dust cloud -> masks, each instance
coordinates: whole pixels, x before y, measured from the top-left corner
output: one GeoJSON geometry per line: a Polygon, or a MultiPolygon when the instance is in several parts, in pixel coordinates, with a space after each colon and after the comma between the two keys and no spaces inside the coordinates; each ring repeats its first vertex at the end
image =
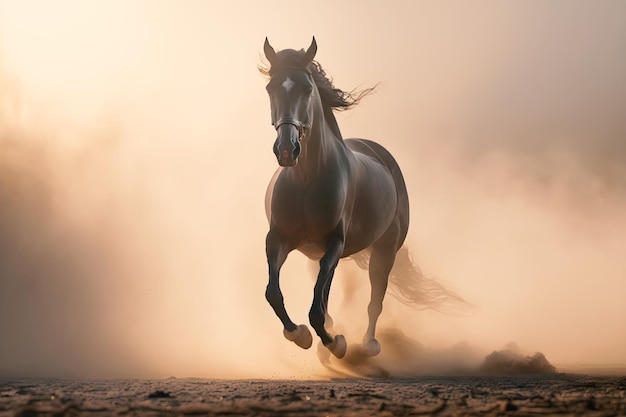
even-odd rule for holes
{"type": "MultiPolygon", "coordinates": [[[[211,362],[210,372],[224,376],[235,366],[219,356],[232,341],[230,318],[236,322],[250,311],[230,311],[232,300],[242,300],[237,279],[249,265],[235,266],[237,257],[248,258],[250,242],[244,234],[224,240],[237,227],[250,227],[249,217],[227,213],[231,205],[242,205],[232,193],[244,183],[239,177],[224,185],[213,184],[219,174],[196,149],[177,155],[177,150],[153,144],[149,150],[134,149],[133,128],[110,113],[86,126],[70,120],[51,119],[48,103],[34,109],[17,84],[6,78],[2,80],[2,97],[0,212],[1,247],[0,256],[0,335],[0,373],[7,375],[123,376],[207,373],[206,360],[211,362]],[[205,365],[198,371],[196,358],[204,357],[205,365]]],[[[214,156],[213,151],[202,145],[207,159],[214,156]]],[[[261,251],[256,269],[263,270],[261,251]]]]}
{"type": "MultiPolygon", "coordinates": [[[[540,350],[554,366],[589,364],[619,367],[626,363],[625,249],[626,245],[626,11],[622,2],[557,1],[539,4],[484,2],[481,6],[401,3],[364,9],[357,1],[291,11],[302,19],[285,20],[277,11],[299,7],[284,2],[249,6],[250,15],[241,15],[236,4],[144,2],[0,2],[0,7],[0,375],[53,376],[92,376],[325,377],[335,374],[322,365],[314,352],[300,350],[283,339],[281,325],[263,298],[266,281],[264,192],[276,165],[271,150],[273,137],[263,79],[256,71],[265,35],[278,49],[306,47],[314,34],[320,47],[317,57],[340,89],[379,84],[377,92],[351,111],[337,116],[344,137],[367,137],[381,142],[397,157],[407,180],[413,212],[407,244],[424,273],[442,281],[477,307],[471,314],[456,316],[412,309],[387,296],[378,335],[384,345],[381,357],[361,368],[357,347],[348,354],[347,373],[445,373],[475,367],[491,352],[516,341],[524,358],[540,350]],[[350,31],[336,25],[336,16],[351,16],[355,27],[382,29],[350,31]]],[[[366,274],[350,262],[339,266],[329,304],[337,326],[355,346],[365,329],[368,287],[366,274]]],[[[297,322],[306,324],[314,273],[302,256],[293,253],[282,271],[286,307],[297,322]]]]}

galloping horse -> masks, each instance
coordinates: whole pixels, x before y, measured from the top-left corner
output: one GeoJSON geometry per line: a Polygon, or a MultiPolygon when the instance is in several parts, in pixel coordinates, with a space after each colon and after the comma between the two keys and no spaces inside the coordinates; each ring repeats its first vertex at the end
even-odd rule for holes
{"type": "Polygon", "coordinates": [[[324,345],[338,358],[345,356],[347,345],[343,335],[332,335],[331,321],[327,311],[329,294],[335,269],[340,259],[370,248],[369,271],[371,298],[368,308],[369,324],[363,340],[364,350],[372,357],[382,349],[375,337],[376,323],[380,315],[390,273],[398,251],[405,239],[409,224],[409,201],[404,179],[397,163],[389,152],[378,143],[364,139],[343,139],[333,112],[354,106],[364,94],[355,95],[336,89],[319,64],[314,59],[317,49],[315,37],[306,51],[288,49],[276,52],[266,38],[263,50],[271,68],[264,71],[270,78],[266,89],[270,97],[272,123],[278,133],[273,149],[280,166],[269,185],[266,198],[266,205],[270,226],[266,239],[266,251],[269,268],[269,280],[265,296],[284,326],[284,336],[306,350],[312,345],[312,337],[307,325],[296,325],[287,314],[279,284],[279,272],[290,252],[297,249],[311,259],[319,260],[320,269],[314,289],[314,297],[309,313],[310,323],[324,345]]]}

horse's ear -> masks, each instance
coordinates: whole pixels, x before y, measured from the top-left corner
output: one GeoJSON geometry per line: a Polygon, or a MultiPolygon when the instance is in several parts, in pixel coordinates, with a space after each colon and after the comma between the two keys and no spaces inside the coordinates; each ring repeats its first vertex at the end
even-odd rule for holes
{"type": "Polygon", "coordinates": [[[307,50],[305,54],[305,58],[307,63],[312,61],[314,58],[316,54],[317,50],[317,44],[314,36],[313,36],[311,44],[307,50]]]}
{"type": "Polygon", "coordinates": [[[276,53],[274,49],[270,44],[267,37],[266,37],[264,45],[264,53],[268,61],[272,66],[276,60],[276,53]]]}

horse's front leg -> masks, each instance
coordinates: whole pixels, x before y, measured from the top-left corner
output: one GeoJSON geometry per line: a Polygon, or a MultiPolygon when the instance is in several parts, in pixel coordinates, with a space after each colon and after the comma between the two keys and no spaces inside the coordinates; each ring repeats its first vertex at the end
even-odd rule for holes
{"type": "Polygon", "coordinates": [[[311,347],[312,343],[312,337],[311,333],[306,325],[297,325],[291,320],[286,311],[282,294],[279,283],[279,274],[281,268],[292,249],[287,240],[282,237],[280,233],[270,228],[266,238],[266,251],[269,268],[269,282],[266,289],[265,295],[267,300],[272,307],[284,326],[283,334],[288,340],[292,341],[302,348],[307,349],[311,347]]]}
{"type": "Polygon", "coordinates": [[[331,236],[328,242],[326,252],[320,261],[320,271],[314,289],[314,299],[309,314],[310,323],[324,344],[336,357],[341,358],[345,355],[347,347],[345,339],[343,335],[337,335],[333,338],[328,332],[324,325],[328,304],[328,296],[335,269],[343,252],[345,241],[342,233],[331,236]]]}

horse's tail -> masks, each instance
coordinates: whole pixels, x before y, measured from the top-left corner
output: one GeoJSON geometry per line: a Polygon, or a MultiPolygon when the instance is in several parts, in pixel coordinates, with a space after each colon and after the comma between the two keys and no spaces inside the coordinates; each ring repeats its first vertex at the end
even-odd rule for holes
{"type": "MultiPolygon", "coordinates": [[[[468,309],[470,305],[465,299],[454,291],[446,287],[439,281],[424,275],[419,267],[412,259],[406,246],[402,246],[397,253],[394,265],[389,276],[388,293],[403,303],[419,310],[432,309],[445,313],[458,314],[468,309]]],[[[360,268],[367,269],[369,264],[369,253],[364,251],[351,256],[360,268]]]]}

